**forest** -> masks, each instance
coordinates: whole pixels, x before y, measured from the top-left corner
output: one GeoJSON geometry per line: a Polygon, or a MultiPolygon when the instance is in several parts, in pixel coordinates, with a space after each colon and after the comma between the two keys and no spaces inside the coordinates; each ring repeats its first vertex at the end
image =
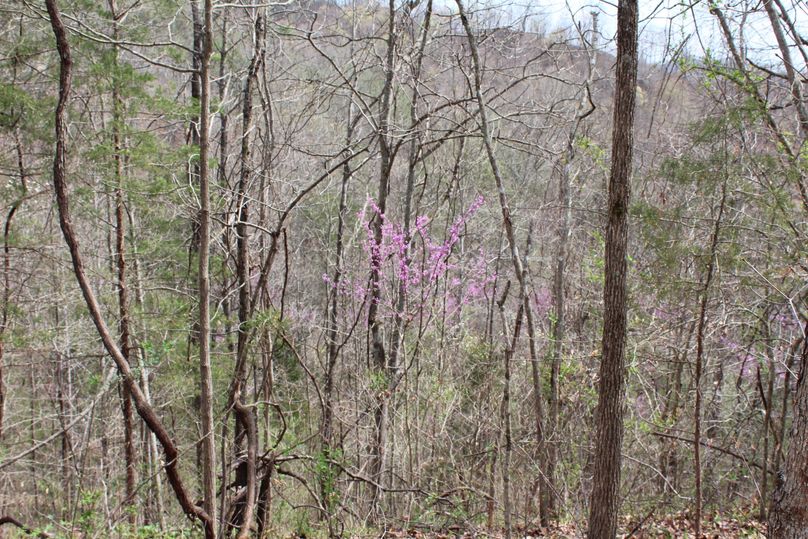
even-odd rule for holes
{"type": "Polygon", "coordinates": [[[87,538],[588,537],[739,537],[808,538],[808,58],[808,7],[799,0],[548,3],[405,0],[0,0],[0,537],[87,538]],[[568,14],[569,24],[547,15],[549,5],[568,14]]]}

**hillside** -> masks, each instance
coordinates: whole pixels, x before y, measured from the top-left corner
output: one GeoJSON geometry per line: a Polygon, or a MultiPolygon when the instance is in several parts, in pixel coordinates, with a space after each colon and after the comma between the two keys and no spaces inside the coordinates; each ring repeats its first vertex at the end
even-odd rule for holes
{"type": "Polygon", "coordinates": [[[791,63],[759,66],[740,53],[739,14],[724,20],[726,52],[694,51],[695,40],[672,41],[664,62],[636,66],[636,85],[617,77],[617,46],[599,31],[597,18],[580,20],[578,29],[545,30],[533,19],[502,25],[509,7],[468,6],[464,22],[456,5],[422,1],[234,3],[156,0],[46,3],[5,2],[0,19],[0,210],[4,218],[0,292],[0,513],[1,522],[53,537],[262,537],[535,536],[582,536],[602,500],[596,484],[605,473],[618,475],[612,494],[620,535],[756,537],[801,527],[799,513],[808,411],[803,367],[806,361],[808,184],[804,47],[788,6],[773,7],[791,63]],[[605,471],[596,439],[608,420],[619,427],[615,469],[605,471]],[[613,371],[603,370],[615,351],[607,337],[621,315],[625,321],[613,371]],[[625,256],[614,257],[615,221],[626,217],[625,256]],[[633,96],[633,123],[613,107],[633,96]],[[620,379],[609,402],[601,372],[620,379]],[[56,47],[56,10],[62,15],[66,42],[56,47]],[[612,303],[615,283],[625,282],[625,304],[612,303]],[[625,204],[615,198],[624,162],[625,204]],[[612,140],[629,141],[628,152],[612,151],[612,140]]]}

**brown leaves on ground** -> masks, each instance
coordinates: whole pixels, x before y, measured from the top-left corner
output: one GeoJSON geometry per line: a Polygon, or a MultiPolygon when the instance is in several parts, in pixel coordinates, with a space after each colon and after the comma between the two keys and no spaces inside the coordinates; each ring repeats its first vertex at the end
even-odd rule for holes
{"type": "MultiPolygon", "coordinates": [[[[643,521],[643,517],[628,519],[624,523],[624,537],[641,538],[694,538],[694,527],[692,521],[687,514],[677,514],[656,518],[649,518],[643,521]]],[[[717,514],[707,517],[702,524],[702,537],[706,539],[752,538],[765,538],[765,524],[750,518],[743,518],[739,519],[724,515],[717,514]]]]}
{"type": "MultiPolygon", "coordinates": [[[[656,518],[647,516],[629,517],[621,519],[621,532],[619,537],[643,539],[654,538],[674,539],[683,538],[694,538],[694,528],[692,522],[685,513],[656,518]]],[[[726,539],[745,538],[756,539],[765,537],[765,525],[755,520],[749,519],[740,520],[720,515],[716,515],[704,521],[702,528],[702,539],[726,539]]],[[[501,531],[494,532],[472,531],[458,528],[441,531],[429,531],[412,528],[411,529],[390,531],[374,537],[389,539],[413,538],[418,539],[501,539],[505,534],[501,531]]],[[[538,538],[560,539],[565,538],[580,538],[585,536],[586,529],[576,524],[565,524],[547,528],[538,527],[514,530],[513,537],[521,539],[538,538]]],[[[369,539],[369,536],[357,536],[352,539],[369,539]]]]}

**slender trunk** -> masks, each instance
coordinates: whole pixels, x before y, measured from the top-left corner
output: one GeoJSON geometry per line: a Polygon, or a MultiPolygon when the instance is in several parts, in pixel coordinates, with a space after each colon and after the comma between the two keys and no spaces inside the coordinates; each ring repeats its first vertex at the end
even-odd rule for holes
{"type": "MultiPolygon", "coordinates": [[[[714,15],[718,20],[721,31],[736,67],[740,72],[743,78],[742,90],[749,94],[758,107],[764,121],[776,139],[780,149],[784,152],[791,163],[797,165],[796,169],[798,173],[793,176],[799,192],[802,204],[804,210],[808,211],[808,187],[806,183],[806,174],[801,170],[798,162],[800,158],[799,153],[800,144],[793,145],[785,131],[779,127],[773,115],[769,104],[758,86],[746,64],[737,45],[722,9],[716,4],[711,4],[710,13],[714,15]]],[[[803,120],[805,119],[804,112],[800,112],[798,116],[802,136],[800,140],[804,140],[807,125],[803,120]]],[[[794,95],[794,88],[792,84],[792,99],[794,95]]]]}
{"type": "MultiPolygon", "coordinates": [[[[376,202],[378,209],[374,214],[371,224],[374,240],[371,258],[370,289],[370,300],[368,310],[368,325],[371,342],[371,356],[374,370],[386,379],[389,375],[382,323],[378,316],[379,305],[381,300],[381,266],[383,262],[380,257],[383,221],[386,213],[393,161],[393,153],[390,121],[391,119],[396,42],[396,9],[394,0],[388,0],[388,29],[386,57],[384,66],[385,78],[380,100],[380,110],[378,124],[378,138],[380,154],[379,190],[376,202]]],[[[388,432],[388,400],[385,395],[386,391],[379,391],[376,397],[377,403],[374,411],[375,425],[371,459],[371,476],[375,482],[370,486],[372,519],[376,521],[379,505],[383,492],[377,485],[384,487],[384,474],[387,459],[386,451],[388,432]]]]}
{"type": "MultiPolygon", "coordinates": [[[[481,132],[489,165],[493,174],[499,197],[499,203],[505,233],[510,249],[511,259],[519,286],[519,312],[524,310],[528,323],[528,333],[533,334],[533,316],[532,307],[528,299],[526,278],[527,274],[523,266],[516,240],[510,208],[505,190],[505,185],[494,149],[494,145],[488,120],[487,106],[483,96],[482,83],[482,67],[476,39],[472,30],[462,0],[456,0],[461,22],[465,32],[471,54],[474,77],[473,90],[479,116],[481,132]]],[[[539,384],[538,359],[534,345],[532,341],[531,354],[531,364],[533,368],[534,399],[541,399],[541,389],[539,384]]],[[[537,428],[537,437],[540,446],[543,442],[542,419],[543,410],[541,404],[536,404],[535,409],[537,428]]],[[[511,535],[510,522],[506,522],[506,537],[511,535]]],[[[510,493],[506,491],[503,495],[506,501],[510,493]]],[[[508,456],[507,439],[505,455],[508,456]]],[[[502,472],[507,475],[507,469],[502,472]]]]}
{"type": "MultiPolygon", "coordinates": [[[[796,110],[802,141],[808,140],[808,111],[803,93],[803,82],[802,77],[796,69],[792,59],[791,52],[792,47],[787,41],[780,20],[781,15],[788,21],[788,16],[786,12],[778,13],[775,8],[773,0],[764,0],[763,4],[769,19],[778,47],[789,86],[792,102],[796,110]]],[[[796,147],[802,147],[799,143],[796,147]]]]}
{"type": "MultiPolygon", "coordinates": [[[[146,449],[145,453],[149,463],[153,501],[154,511],[160,530],[166,530],[165,515],[161,480],[157,470],[159,466],[159,455],[157,447],[158,442],[155,433],[147,428],[144,434],[146,449]]],[[[129,224],[129,238],[132,255],[133,282],[135,295],[134,299],[137,309],[142,310],[144,305],[144,295],[134,232],[136,225],[134,209],[128,212],[129,224]]],[[[143,347],[134,348],[136,355],[141,387],[147,404],[152,406],[151,385],[143,347]]]]}
{"type": "MultiPolygon", "coordinates": [[[[417,123],[417,110],[420,92],[419,85],[422,63],[430,28],[432,11],[432,0],[428,0],[420,36],[417,54],[411,75],[412,90],[411,94],[410,115],[411,128],[407,168],[407,176],[405,189],[403,218],[404,248],[400,254],[406,267],[410,266],[410,254],[412,205],[417,165],[420,160],[420,147],[418,137],[415,131],[417,123]]],[[[407,304],[407,296],[408,284],[405,278],[399,279],[390,352],[387,368],[388,407],[394,405],[394,392],[404,373],[401,368],[401,354],[404,344],[404,327],[407,304]]],[[[393,464],[395,460],[391,458],[391,466],[389,472],[389,478],[391,488],[394,475],[393,464]]],[[[395,441],[391,441],[391,447],[395,447],[395,441]]]]}
{"type": "MultiPolygon", "coordinates": [[[[119,344],[122,355],[130,365],[130,322],[128,292],[126,280],[125,235],[125,212],[123,196],[124,173],[122,125],[124,106],[120,90],[120,81],[117,73],[113,78],[112,96],[113,104],[112,132],[115,169],[115,260],[117,275],[119,327],[119,344]]],[[[125,498],[123,506],[128,512],[128,522],[133,527],[137,525],[137,505],[135,500],[137,479],[137,460],[134,437],[135,422],[131,394],[123,383],[121,393],[124,428],[124,444],[126,475],[125,498]]],[[[119,41],[119,23],[120,19],[115,0],[107,0],[113,20],[113,40],[119,41]]],[[[114,45],[114,62],[117,67],[119,55],[118,45],[114,45]]]]}
{"type": "Polygon", "coordinates": [[[594,107],[591,103],[591,85],[594,79],[597,56],[598,26],[598,12],[592,12],[592,26],[590,44],[588,49],[589,59],[588,75],[583,88],[583,94],[575,109],[572,126],[568,134],[564,153],[556,167],[559,178],[559,186],[560,218],[557,235],[557,246],[553,282],[552,355],[550,379],[549,411],[547,435],[552,440],[547,442],[546,482],[541,494],[541,524],[546,526],[557,517],[557,511],[555,495],[555,473],[558,457],[559,387],[559,373],[563,355],[566,330],[565,307],[566,300],[565,285],[565,276],[572,222],[571,209],[571,188],[572,165],[576,152],[576,140],[582,121],[594,111],[594,107]]]}
{"type": "MultiPolygon", "coordinates": [[[[64,489],[62,516],[63,520],[68,521],[72,504],[74,490],[74,479],[72,462],[73,458],[73,443],[70,428],[68,428],[69,421],[68,417],[70,406],[69,364],[64,354],[57,352],[57,369],[56,373],[57,381],[57,397],[59,404],[59,420],[62,431],[61,442],[62,482],[64,489]],[[67,376],[64,371],[68,371],[67,376]]],[[[32,417],[31,430],[32,441],[34,440],[33,401],[31,411],[32,417]]],[[[32,372],[31,384],[33,394],[34,381],[32,372]]]]}
{"type": "Polygon", "coordinates": [[[2,439],[3,431],[3,423],[6,392],[3,371],[5,333],[9,322],[9,305],[11,290],[10,278],[11,272],[10,237],[13,219],[27,194],[27,177],[19,129],[14,129],[14,136],[18,171],[20,178],[20,195],[12,204],[7,215],[3,231],[3,280],[2,313],[0,317],[0,439],[2,439]]]}
{"type": "Polygon", "coordinates": [[[778,433],[778,446],[775,452],[775,456],[773,466],[773,470],[779,473],[781,469],[781,462],[785,455],[784,444],[786,436],[788,409],[788,403],[790,394],[791,376],[793,366],[796,354],[798,353],[800,345],[804,337],[800,336],[792,345],[789,349],[787,356],[783,381],[783,391],[781,409],[778,433]]]}
{"type": "MultiPolygon", "coordinates": [[[[525,295],[522,299],[525,313],[528,336],[531,370],[531,377],[533,392],[533,406],[537,447],[536,451],[539,469],[539,481],[535,484],[540,487],[539,498],[539,518],[542,526],[547,526],[551,515],[552,502],[554,487],[549,466],[549,455],[545,446],[546,442],[544,420],[544,400],[542,387],[536,331],[529,297],[525,295]]],[[[528,259],[532,243],[533,223],[531,222],[528,233],[524,264],[526,273],[528,266],[528,259]]]]}
{"type": "MultiPolygon", "coordinates": [[[[768,503],[768,481],[770,454],[770,433],[772,421],[773,400],[775,372],[775,362],[769,334],[768,320],[762,321],[766,326],[765,330],[767,335],[765,340],[767,349],[768,366],[767,384],[765,394],[761,386],[761,393],[765,395],[764,410],[765,411],[763,429],[763,454],[760,487],[760,501],[758,518],[762,522],[766,520],[768,503]]],[[[758,379],[760,383],[760,372],[758,368],[758,379]]]]}
{"type": "MultiPolygon", "coordinates": [[[[269,193],[272,184],[273,166],[272,158],[275,147],[274,124],[271,95],[267,73],[267,63],[263,62],[261,72],[261,77],[257,89],[262,108],[262,116],[267,143],[263,145],[261,153],[261,167],[262,173],[259,178],[259,187],[258,202],[259,206],[258,225],[265,230],[269,229],[269,193]]],[[[268,327],[262,330],[258,338],[260,347],[262,376],[260,386],[256,388],[257,396],[263,401],[261,430],[265,445],[269,447],[271,439],[271,410],[270,403],[273,396],[274,382],[273,338],[268,327]]],[[[269,479],[263,479],[259,489],[258,512],[257,516],[259,531],[262,525],[260,519],[268,517],[271,498],[269,479]]],[[[257,304],[267,309],[270,303],[268,285],[260,277],[251,299],[253,309],[257,304]]],[[[267,249],[266,234],[260,234],[258,240],[258,250],[263,253],[267,249]]],[[[262,270],[267,272],[271,269],[267,267],[262,270]]]]}
{"type": "MultiPolygon", "coordinates": [[[[667,426],[676,424],[679,414],[679,404],[682,387],[682,379],[684,368],[684,357],[677,353],[675,357],[676,365],[669,381],[668,394],[660,423],[667,426]]],[[[660,458],[660,486],[661,494],[668,494],[672,492],[671,485],[675,488],[677,463],[675,440],[664,440],[660,458]]]]}
{"type": "Polygon", "coordinates": [[[478,109],[481,131],[486,153],[496,184],[504,229],[509,245],[512,262],[520,290],[519,291],[520,298],[526,297],[525,273],[516,241],[511,213],[498,160],[495,154],[490,125],[488,121],[487,105],[483,96],[482,85],[482,68],[477,45],[477,41],[471,28],[462,0],[457,0],[460,18],[464,28],[471,53],[474,77],[474,85],[473,90],[478,109]]]}
{"type": "MultiPolygon", "coordinates": [[[[336,242],[335,267],[331,285],[330,300],[329,304],[327,336],[328,340],[326,373],[324,387],[324,407],[322,426],[322,434],[325,449],[331,448],[333,441],[333,402],[334,374],[339,354],[338,327],[338,309],[339,289],[342,278],[343,267],[344,231],[347,208],[347,186],[352,174],[349,164],[345,163],[343,170],[340,193],[336,242]]],[[[349,125],[347,137],[350,141],[352,130],[349,125]]]]}
{"type": "Polygon", "coordinates": [[[804,63],[803,65],[808,65],[808,50],[805,45],[808,45],[808,40],[802,38],[789,11],[785,6],[782,0],[774,0],[779,10],[779,14],[789,33],[792,38],[792,46],[794,46],[800,54],[804,63]]]}
{"type": "Polygon", "coordinates": [[[704,368],[704,340],[706,329],[710,287],[714,274],[721,222],[724,210],[726,198],[726,178],[722,188],[721,200],[712,235],[708,265],[704,283],[701,293],[701,303],[697,333],[697,347],[694,377],[695,398],[694,411],[694,462],[695,484],[695,503],[694,512],[695,538],[701,538],[703,493],[702,488],[701,439],[701,417],[702,395],[701,380],[704,368]]]}
{"type": "MultiPolygon", "coordinates": [[[[335,247],[335,266],[328,296],[328,323],[326,331],[327,341],[327,361],[325,370],[324,393],[324,404],[321,430],[323,454],[328,459],[332,458],[333,443],[334,395],[335,372],[341,348],[338,337],[339,321],[339,298],[344,268],[343,261],[345,225],[348,208],[348,184],[353,174],[350,163],[346,162],[342,167],[335,247]]],[[[326,478],[321,478],[320,490],[327,512],[329,535],[335,534],[331,513],[335,494],[332,490],[333,485],[326,485],[326,478]]],[[[349,98],[345,136],[345,147],[351,147],[354,139],[356,109],[353,98],[349,98]]],[[[356,18],[351,20],[351,38],[356,39],[356,18]]],[[[351,71],[350,80],[353,85],[356,81],[356,69],[351,71]]],[[[356,52],[351,45],[351,56],[356,52]]],[[[330,469],[329,474],[333,473],[330,469]]]]}
{"type": "MultiPolygon", "coordinates": [[[[523,266],[515,236],[511,213],[498,160],[494,151],[494,145],[488,119],[487,106],[483,95],[482,84],[482,67],[478,50],[477,41],[473,32],[462,0],[456,0],[460,17],[467,39],[472,59],[473,79],[474,83],[472,88],[479,115],[480,128],[486,153],[494,178],[498,193],[499,202],[505,234],[508,241],[515,274],[519,285],[518,302],[520,314],[517,318],[517,324],[514,330],[514,338],[518,334],[517,329],[521,324],[521,311],[528,311],[528,320],[532,320],[531,305],[527,302],[526,273],[523,266]]],[[[509,450],[509,442],[506,438],[506,461],[503,465],[503,473],[506,478],[504,484],[506,488],[503,494],[506,516],[506,538],[511,536],[508,468],[509,450]]],[[[510,428],[509,423],[510,411],[506,409],[508,420],[506,424],[506,433],[510,428]]],[[[509,354],[506,350],[506,356],[512,355],[516,342],[515,338],[509,354]]],[[[506,388],[510,382],[508,369],[506,373],[506,388]]],[[[503,395],[503,407],[505,404],[505,396],[509,397],[509,387],[507,393],[503,395]]],[[[510,357],[506,357],[506,367],[509,369],[510,357]]]]}
{"type": "MultiPolygon", "coordinates": [[[[228,10],[226,6],[221,9],[222,24],[221,37],[221,45],[219,49],[219,69],[217,85],[219,103],[225,102],[227,85],[226,72],[226,65],[228,53],[228,10]]],[[[229,142],[228,137],[228,115],[225,110],[221,110],[219,116],[220,125],[219,140],[219,159],[217,175],[218,179],[220,185],[227,185],[227,173],[229,142]]]]}
{"type": "MultiPolygon", "coordinates": [[[[229,152],[228,121],[228,112],[222,108],[219,114],[219,154],[217,176],[218,184],[227,190],[231,189],[227,172],[229,152]]],[[[219,103],[225,103],[227,85],[226,70],[228,51],[228,7],[224,5],[221,9],[221,42],[218,49],[219,61],[219,69],[217,85],[219,103]]],[[[227,458],[228,436],[228,423],[226,419],[221,426],[220,453],[221,485],[229,485],[229,472],[232,462],[227,458]]],[[[229,510],[228,501],[228,489],[223,487],[220,491],[219,506],[218,510],[220,514],[227,515],[229,510]]],[[[221,517],[218,524],[218,535],[224,537],[226,524],[228,532],[230,523],[227,518],[221,517]]],[[[230,335],[231,329],[229,324],[230,313],[226,311],[225,316],[227,321],[226,333],[230,335]]],[[[226,252],[230,253],[229,234],[227,240],[226,252]]],[[[228,309],[230,301],[224,301],[223,309],[228,309]]],[[[232,352],[232,341],[228,341],[228,352],[232,352]]]]}
{"type": "MultiPolygon", "coordinates": [[[[192,53],[192,65],[193,71],[191,75],[190,88],[191,100],[193,104],[201,102],[201,71],[204,42],[203,23],[199,9],[199,0],[191,0],[190,5],[191,9],[193,34],[192,53]]],[[[200,235],[200,224],[196,219],[192,219],[191,239],[189,246],[189,273],[193,257],[199,251],[200,235]]],[[[200,146],[200,115],[189,122],[188,138],[185,142],[190,142],[191,146],[196,147],[200,146]]],[[[190,160],[187,168],[188,181],[189,185],[197,185],[200,177],[199,161],[190,160]]],[[[197,337],[192,334],[193,339],[197,337]]]]}
{"type": "MultiPolygon", "coordinates": [[[[496,503],[496,478],[497,462],[499,455],[501,443],[501,434],[498,432],[494,440],[494,446],[491,451],[491,458],[489,470],[488,496],[486,502],[486,517],[487,529],[490,533],[494,531],[494,522],[496,503]]],[[[498,287],[500,272],[500,261],[501,257],[498,254],[495,264],[493,291],[487,311],[486,324],[485,340],[488,350],[488,360],[492,365],[494,361],[494,323],[496,304],[496,292],[498,287]]],[[[501,253],[503,245],[503,236],[501,228],[500,230],[498,244],[497,253],[501,253]]]]}
{"type": "Polygon", "coordinates": [[[486,529],[491,533],[494,529],[494,522],[496,502],[496,465],[499,453],[499,437],[498,435],[494,446],[491,451],[490,463],[488,473],[489,477],[488,488],[486,503],[486,529]]]}
{"type": "Polygon", "coordinates": [[[510,539],[512,534],[511,475],[510,471],[513,449],[512,420],[510,403],[511,397],[511,366],[515,347],[518,341],[525,313],[525,297],[520,296],[512,334],[508,325],[504,307],[508,290],[507,286],[498,304],[503,327],[503,333],[505,340],[505,349],[503,357],[504,374],[503,393],[500,414],[504,432],[503,479],[503,507],[505,530],[505,538],[510,539]],[[511,335],[510,342],[508,336],[511,335]]]}
{"type": "MultiPolygon", "coordinates": [[[[20,179],[20,195],[10,206],[3,231],[3,278],[2,317],[0,321],[0,439],[2,441],[6,393],[3,368],[5,347],[5,333],[9,323],[10,280],[11,266],[10,245],[9,245],[12,221],[28,192],[27,175],[19,126],[14,126],[13,131],[17,162],[17,169],[20,179]]],[[[12,84],[17,82],[17,62],[12,62],[12,84]]],[[[22,38],[23,27],[21,23],[19,33],[22,38]]]]}
{"type": "MultiPolygon", "coordinates": [[[[660,420],[660,424],[670,428],[674,427],[678,421],[682,388],[682,380],[686,358],[685,351],[689,349],[691,341],[696,329],[696,321],[694,319],[687,330],[686,338],[673,353],[674,371],[670,376],[667,389],[668,393],[660,420]]],[[[676,453],[676,440],[668,438],[664,438],[663,446],[660,457],[661,484],[660,488],[662,495],[677,490],[678,476],[678,459],[676,453]]],[[[680,343],[685,330],[683,325],[679,338],[673,342],[680,343]]]]}
{"type": "MultiPolygon", "coordinates": [[[[204,0],[204,11],[203,42],[200,69],[199,161],[199,192],[200,206],[198,223],[199,228],[198,283],[199,323],[200,412],[202,427],[202,466],[203,508],[212,521],[216,523],[215,450],[214,419],[213,414],[213,388],[210,341],[210,263],[210,180],[209,176],[210,122],[210,62],[212,51],[212,0],[204,0]]],[[[211,531],[215,536],[215,527],[211,531]]]]}
{"type": "MultiPolygon", "coordinates": [[[[35,435],[36,413],[35,407],[36,395],[35,369],[30,369],[29,379],[31,394],[29,409],[29,421],[30,425],[29,429],[31,446],[35,446],[37,440],[35,435]]],[[[37,471],[38,467],[36,450],[32,450],[30,460],[30,476],[33,482],[34,512],[39,514],[39,494],[37,484],[37,471]]],[[[62,461],[63,473],[63,478],[66,477],[67,460],[65,457],[62,461]]],[[[63,433],[62,440],[62,456],[66,455],[65,446],[65,439],[66,433],[63,433]]],[[[65,492],[69,499],[69,491],[70,483],[67,481],[63,481],[65,492]]]]}
{"type": "Polygon", "coordinates": [[[610,178],[609,183],[607,224],[605,250],[604,314],[601,359],[598,388],[599,399],[596,411],[596,428],[593,487],[590,503],[590,516],[587,535],[589,539],[615,538],[617,530],[623,426],[623,407],[625,379],[624,358],[627,324],[627,277],[628,215],[633,157],[633,129],[636,92],[638,13],[637,0],[620,0],[618,7],[617,49],[610,178]]]}
{"type": "MultiPolygon", "coordinates": [[[[345,163],[342,173],[337,221],[335,265],[329,293],[327,337],[327,359],[323,395],[323,414],[321,428],[323,458],[329,461],[334,458],[333,422],[334,418],[334,391],[335,373],[341,348],[338,337],[339,319],[339,293],[342,280],[345,222],[347,214],[347,191],[348,183],[352,176],[352,171],[349,163],[345,163]]],[[[338,495],[335,489],[334,480],[337,472],[329,462],[326,472],[320,474],[320,493],[326,513],[325,518],[327,522],[329,537],[337,537],[338,533],[333,520],[338,495]]],[[[350,146],[353,140],[354,122],[354,106],[352,101],[348,108],[348,124],[346,130],[346,147],[350,146]]]]}
{"type": "MultiPolygon", "coordinates": [[[[249,327],[251,294],[249,275],[249,198],[248,194],[251,176],[250,161],[250,132],[252,128],[253,106],[253,92],[264,57],[265,22],[263,15],[259,14],[256,19],[254,31],[254,50],[244,87],[242,112],[241,163],[240,176],[237,191],[238,218],[236,227],[237,241],[237,278],[239,306],[238,317],[239,321],[235,371],[230,397],[236,416],[236,438],[239,438],[239,430],[245,434],[247,443],[246,453],[243,457],[243,473],[237,473],[236,489],[242,488],[246,491],[243,504],[236,508],[239,516],[237,523],[240,527],[237,539],[246,539],[250,534],[254,521],[257,487],[257,478],[256,463],[258,448],[257,422],[252,408],[246,405],[243,398],[248,372],[248,348],[251,332],[249,327]]],[[[235,450],[240,451],[239,444],[234,444],[235,450]]]]}

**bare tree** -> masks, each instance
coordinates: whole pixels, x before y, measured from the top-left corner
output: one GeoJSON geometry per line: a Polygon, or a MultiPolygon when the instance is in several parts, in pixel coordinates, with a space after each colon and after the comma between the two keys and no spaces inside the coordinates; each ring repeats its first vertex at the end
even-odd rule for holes
{"type": "Polygon", "coordinates": [[[694,465],[695,487],[695,503],[694,516],[696,537],[702,537],[702,518],[703,506],[701,445],[702,407],[702,379],[705,361],[704,354],[704,345],[710,290],[716,267],[716,259],[720,234],[721,221],[724,213],[726,198],[726,177],[721,190],[721,198],[711,240],[709,256],[703,288],[701,292],[701,300],[696,337],[697,351],[696,351],[694,380],[695,390],[694,415],[694,465]]]}
{"type": "MultiPolygon", "coordinates": [[[[202,422],[202,461],[203,507],[212,522],[216,522],[215,448],[213,406],[213,386],[211,361],[210,294],[210,198],[209,158],[210,138],[210,65],[213,43],[212,12],[212,0],[204,0],[203,42],[200,71],[200,80],[201,88],[199,126],[199,250],[198,273],[199,330],[200,401],[200,414],[202,422]]],[[[211,527],[210,533],[215,535],[215,527],[211,527]]]]}
{"type": "MultiPolygon", "coordinates": [[[[122,129],[124,103],[121,93],[119,76],[116,74],[113,81],[112,97],[113,103],[113,138],[115,173],[115,246],[114,250],[117,275],[119,326],[119,338],[121,353],[131,365],[130,320],[129,298],[127,280],[125,213],[123,188],[124,176],[124,153],[122,129]]],[[[136,502],[137,466],[136,462],[134,413],[132,405],[132,398],[125,384],[122,388],[122,408],[124,423],[126,475],[125,505],[128,509],[129,525],[136,526],[138,513],[132,507],[136,502]]],[[[112,39],[119,40],[119,24],[121,16],[118,10],[115,0],[109,0],[108,4],[113,21],[112,39]]],[[[115,50],[115,67],[118,67],[118,49],[116,45],[115,50]]]]}
{"type": "Polygon", "coordinates": [[[239,180],[237,190],[237,254],[238,320],[236,364],[230,391],[230,398],[237,420],[236,439],[246,438],[246,453],[242,456],[236,480],[237,489],[245,489],[244,502],[237,505],[235,523],[240,527],[238,537],[242,539],[249,536],[254,522],[257,488],[258,431],[253,407],[248,407],[244,401],[248,369],[248,348],[251,332],[248,326],[251,311],[250,300],[251,295],[249,277],[250,206],[248,197],[251,178],[250,151],[253,109],[253,95],[265,54],[265,22],[263,14],[257,14],[254,27],[254,49],[243,91],[242,110],[241,160],[239,180]]]}
{"type": "MultiPolygon", "coordinates": [[[[456,0],[462,25],[465,31],[472,59],[473,81],[472,91],[476,102],[481,132],[486,155],[495,181],[505,235],[508,242],[514,271],[519,286],[518,295],[518,313],[513,332],[513,338],[505,353],[505,381],[502,406],[505,426],[506,447],[503,466],[504,488],[504,501],[506,537],[511,537],[510,476],[510,454],[512,450],[510,408],[510,363],[519,333],[522,315],[526,315],[529,331],[533,333],[533,322],[532,309],[527,297],[526,273],[516,240],[510,207],[505,189],[504,182],[495,150],[488,118],[487,105],[483,93],[481,64],[477,41],[474,34],[465,9],[461,0],[456,0]]],[[[543,418],[537,417],[537,424],[542,424],[543,418]]],[[[541,394],[536,394],[535,399],[541,399],[541,394]]],[[[541,410],[537,408],[537,414],[541,414],[541,410]]],[[[502,302],[500,308],[501,312],[503,308],[502,302]]]]}
{"type": "Polygon", "coordinates": [[[66,133],[65,112],[70,94],[72,79],[71,67],[73,62],[67,35],[56,0],[48,0],[46,5],[60,58],[59,98],[55,114],[56,147],[53,164],[53,182],[61,228],[70,252],[74,272],[93,321],[107,351],[114,361],[133,399],[137,411],[148,427],[155,433],[163,448],[166,460],[165,469],[170,483],[181,506],[186,514],[199,520],[205,528],[206,539],[215,539],[215,520],[191,500],[178,472],[178,449],[142,392],[125,357],[116,343],[103,318],[100,307],[86,273],[71,215],[65,173],[66,133]]]}

